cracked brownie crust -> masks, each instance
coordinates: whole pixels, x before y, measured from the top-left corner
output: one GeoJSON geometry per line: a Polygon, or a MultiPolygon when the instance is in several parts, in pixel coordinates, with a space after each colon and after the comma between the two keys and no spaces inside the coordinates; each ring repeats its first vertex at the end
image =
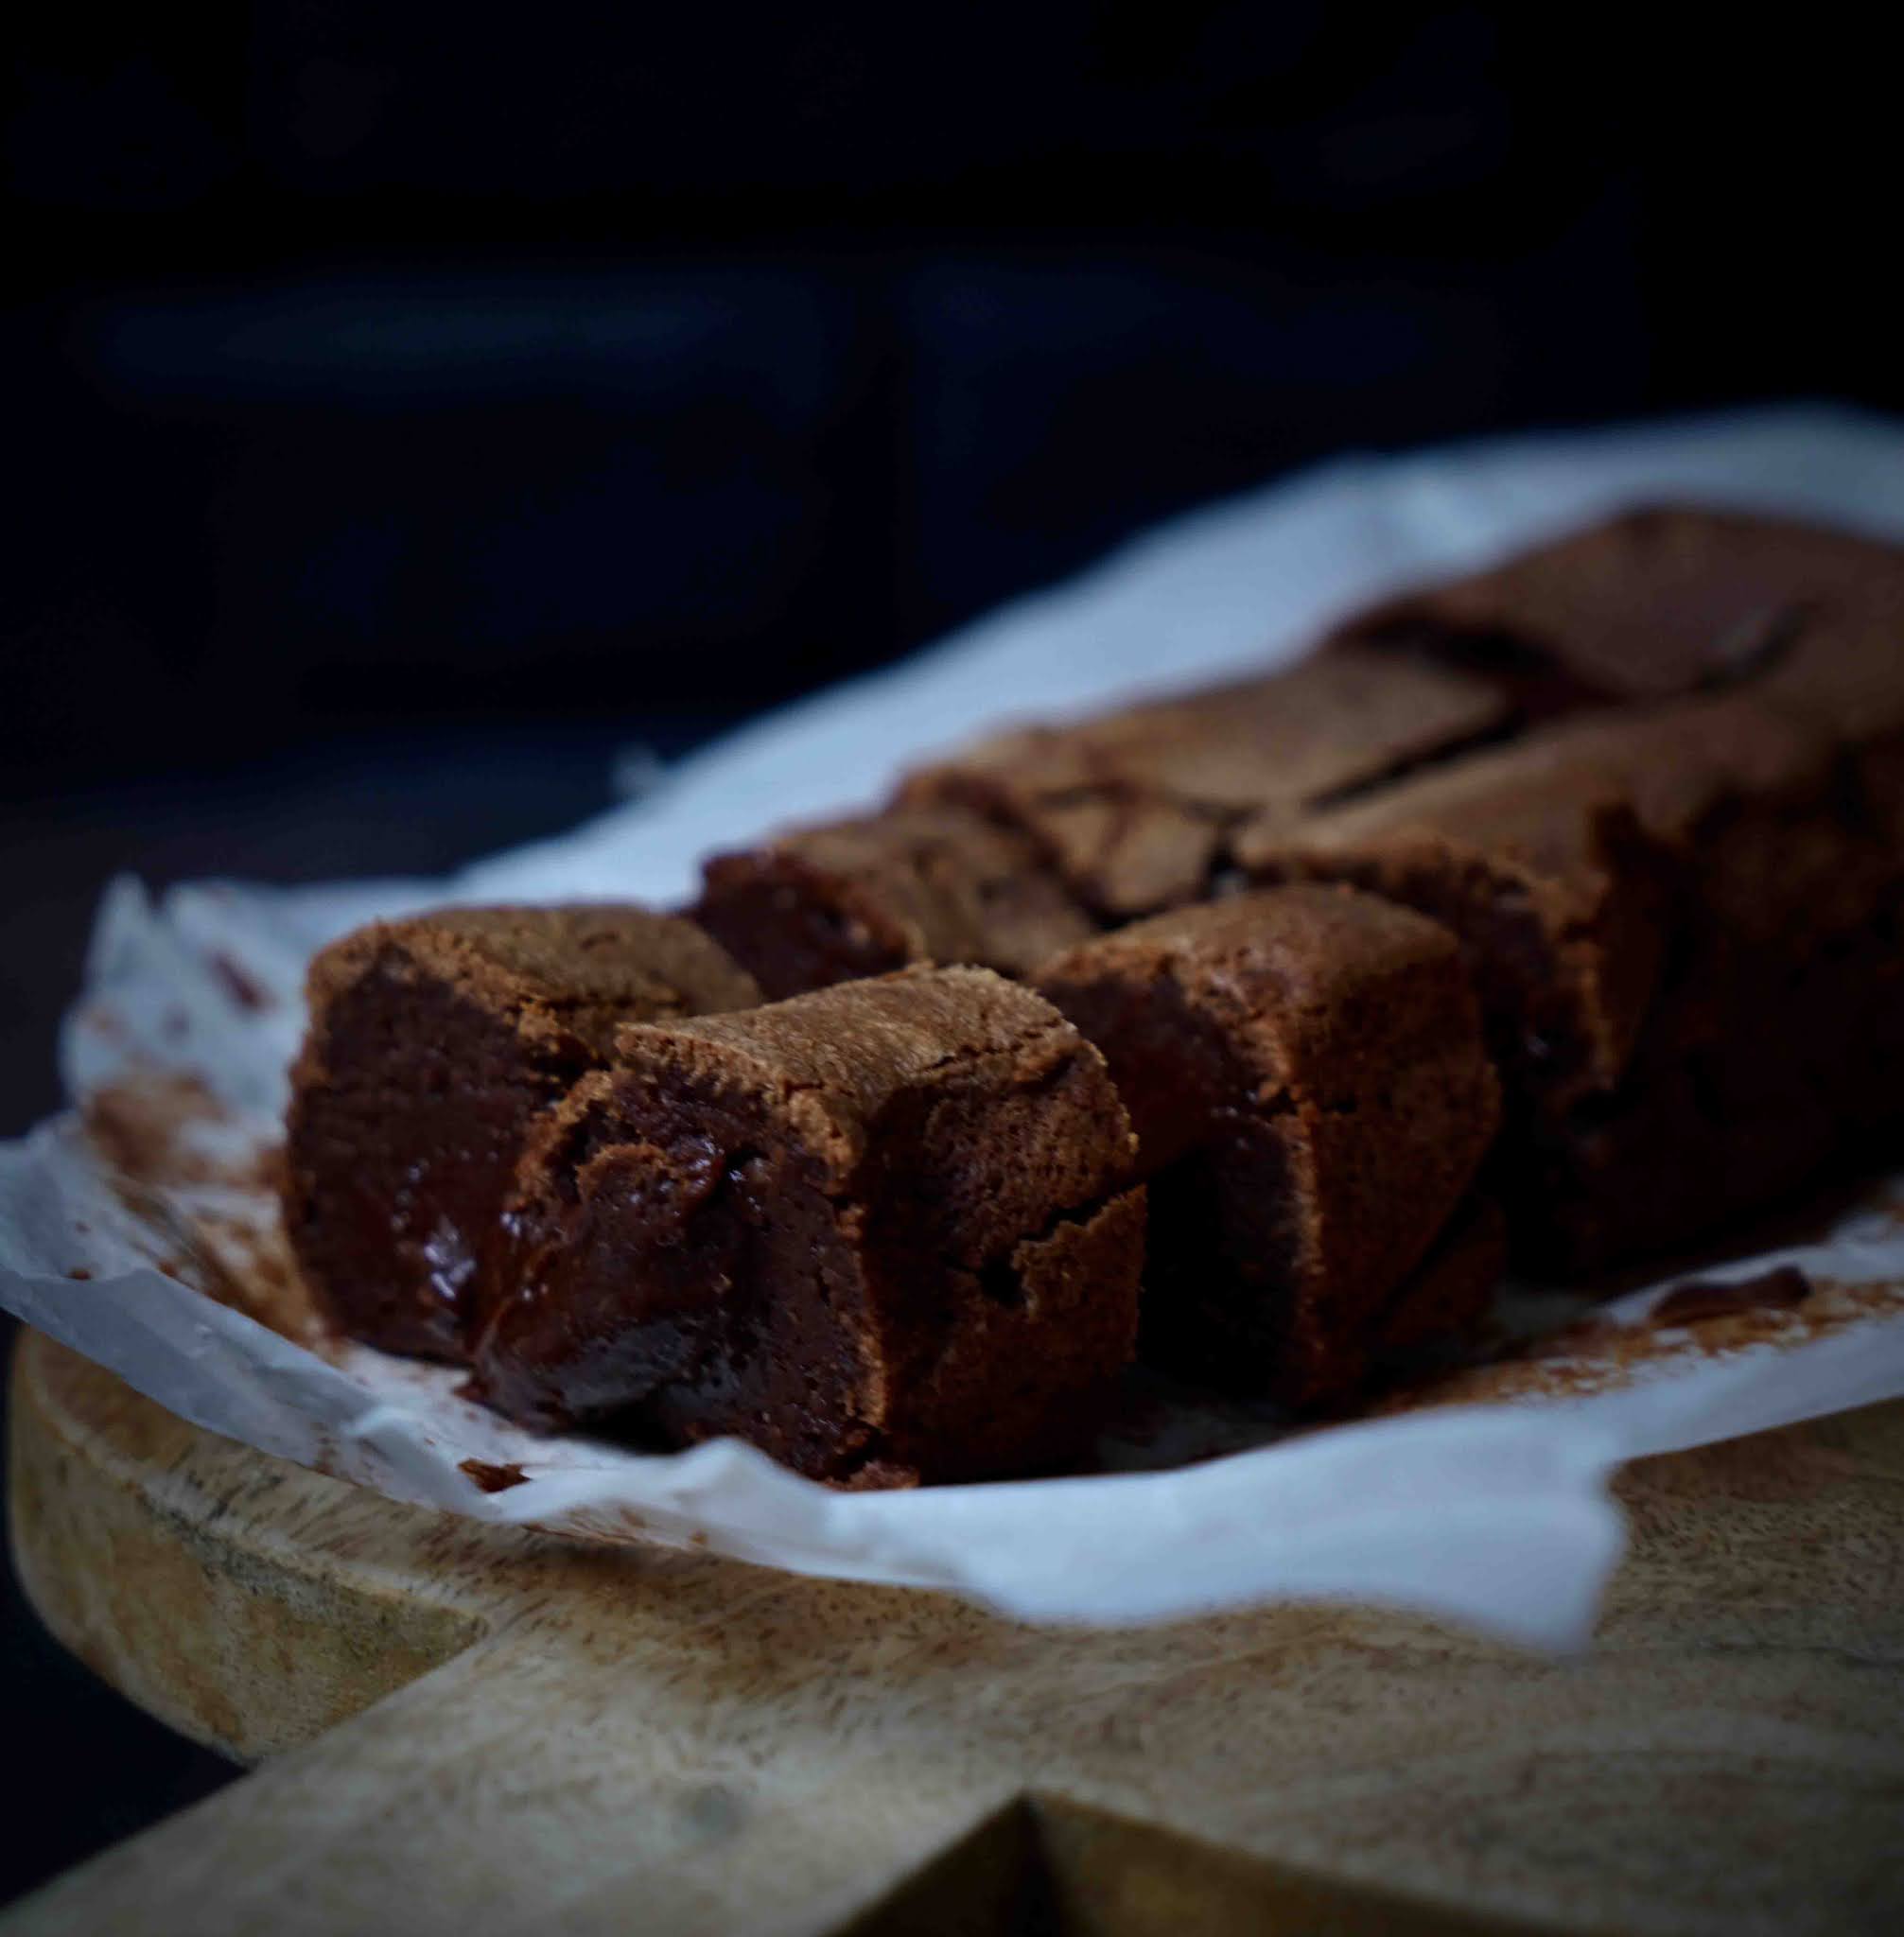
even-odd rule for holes
{"type": "Polygon", "coordinates": [[[1267,677],[1128,709],[1070,726],[1030,728],[987,741],[910,777],[900,791],[902,802],[960,805],[1031,838],[1078,899],[1105,920],[1118,920],[1201,899],[1227,864],[1230,830],[1253,817],[1296,815],[1314,804],[1479,739],[1506,724],[1509,708],[1494,688],[1462,672],[1345,648],[1267,677]]]}

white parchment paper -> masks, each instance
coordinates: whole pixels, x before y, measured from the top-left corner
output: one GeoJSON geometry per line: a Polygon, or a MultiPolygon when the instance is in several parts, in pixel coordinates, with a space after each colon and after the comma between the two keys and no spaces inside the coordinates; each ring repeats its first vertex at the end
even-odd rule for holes
{"type": "MultiPolygon", "coordinates": [[[[1455,1387],[1470,1404],[1433,1405],[1295,1434],[1274,1417],[1139,1383],[1100,1473],[1081,1477],[850,1495],[830,1492],[733,1441],[652,1457],[583,1438],[537,1440],[455,1397],[455,1376],[359,1350],[310,1351],[200,1287],[253,1283],[278,1238],[254,1159],[274,1143],[310,950],[363,918],[452,899],[685,898],[703,854],[790,819],[873,803],[918,755],[1015,717],[1053,716],[1274,664],[1339,613],[1410,583],[1459,573],[1622,504],[1673,497],[1763,508],[1904,537],[1904,427],[1830,410],[1790,409],[1634,429],[1526,438],[1395,458],[1351,458],[1170,524],[1066,586],[1026,598],[906,663],[779,712],[685,762],[648,795],[561,839],[494,858],[447,881],[362,881],[299,891],[195,883],[152,901],[131,881],[109,890],[61,1058],[76,1107],[137,1083],[189,1082],[199,1106],[166,1173],[129,1197],[69,1114],[0,1149],[0,1301],[193,1422],[404,1500],[597,1538],[682,1541],[805,1573],[956,1590],[1024,1619],[1095,1622],[1154,1620],[1276,1597],[1409,1605],[1537,1646],[1581,1644],[1623,1538],[1606,1481],[1618,1463],[1904,1394],[1904,1184],[1878,1189],[1774,1256],[1738,1257],[1703,1280],[1747,1279],[1780,1262],[1807,1268],[1823,1287],[1786,1325],[1647,1334],[1661,1349],[1581,1361],[1582,1373],[1455,1387]],[[462,1462],[520,1470],[521,1483],[485,1492],[462,1462]]],[[[1642,1331],[1659,1286],[1611,1308],[1642,1331]]],[[[1565,1318],[1566,1306],[1520,1301],[1521,1329],[1565,1318]]],[[[1563,1343],[1543,1362],[1550,1374],[1574,1365],[1563,1343]]]]}

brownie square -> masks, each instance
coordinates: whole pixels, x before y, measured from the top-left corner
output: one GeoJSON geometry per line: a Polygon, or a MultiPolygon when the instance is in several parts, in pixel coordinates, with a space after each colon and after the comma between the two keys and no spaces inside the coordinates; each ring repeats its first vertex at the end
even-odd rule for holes
{"type": "Polygon", "coordinates": [[[478,1337],[476,1394],[514,1418],[549,1428],[586,1422],[672,1446],[731,1433],[799,1471],[840,1485],[897,1484],[1020,1471],[1063,1457],[1087,1438],[1135,1342],[1144,1216],[1128,1121],[1099,1054],[1041,998],[982,968],[918,968],[843,985],[734,1016],[622,1030],[614,1067],[585,1077],[533,1135],[510,1203],[515,1258],[478,1337]]]}
{"type": "MultiPolygon", "coordinates": [[[[1485,1051],[1477,1006],[1454,938],[1433,920],[1341,887],[1293,886],[1161,915],[1074,950],[1046,966],[1038,985],[1104,1053],[1138,1133],[1140,1169],[1149,1182],[1151,1241],[1144,1300],[1145,1352],[1187,1373],[1310,1405],[1341,1396],[1365,1376],[1388,1311],[1462,1209],[1499,1119],[1498,1088],[1485,1051]]],[[[1465,1321],[1491,1285],[1473,1245],[1417,1304],[1415,1334],[1465,1321]]]]}
{"type": "Polygon", "coordinates": [[[529,1120],[610,1055],[616,1031],[626,1022],[749,1006],[760,999],[752,980],[691,923],[636,908],[603,905],[539,908],[457,908],[363,928],[321,951],[308,971],[309,1028],[292,1076],[283,1194],[286,1229],[305,1278],[341,1332],[382,1349],[458,1361],[466,1355],[466,1318],[529,1120]]]}
{"type": "Polygon", "coordinates": [[[1703,699],[1581,718],[1323,816],[1292,840],[1279,829],[1237,845],[1259,878],[1348,880],[1436,916],[1463,939],[1508,1090],[1512,1134],[1503,1143],[1501,1175],[1523,1258],[1541,1268],[1584,1271],[1688,1240],[1802,1180],[1840,1151],[1858,1064],[1884,1040],[1883,907],[1895,905],[1900,853],[1861,810],[1841,745],[1816,723],[1746,687],[1703,699]]]}
{"type": "Polygon", "coordinates": [[[913,965],[976,965],[1022,977],[1051,953],[1094,932],[1095,924],[1068,894],[1026,838],[956,808],[900,810],[783,833],[757,848],[714,857],[705,866],[703,894],[693,915],[755,977],[770,1001],[913,965]]]}

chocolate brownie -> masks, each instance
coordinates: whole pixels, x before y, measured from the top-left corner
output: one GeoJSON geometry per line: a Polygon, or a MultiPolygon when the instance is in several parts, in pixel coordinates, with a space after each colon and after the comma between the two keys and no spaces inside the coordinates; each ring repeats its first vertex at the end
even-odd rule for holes
{"type": "MultiPolygon", "coordinates": [[[[1454,939],[1439,924],[1372,897],[1336,887],[1293,886],[1163,914],[1082,946],[1046,965],[1038,985],[1103,1052],[1138,1132],[1141,1171],[1150,1182],[1151,1241],[1144,1306],[1145,1352],[1182,1370],[1310,1405],[1339,1396],[1363,1378],[1389,1309],[1462,1209],[1498,1122],[1498,1087],[1485,1053],[1477,1006],[1454,939]]],[[[1413,1328],[1432,1330],[1429,1309],[1459,1324],[1488,1287],[1471,1243],[1425,1297],[1413,1328]]]]}
{"type": "Polygon", "coordinates": [[[1426,914],[1452,929],[1464,944],[1498,1065],[1513,1094],[1536,1098],[1548,1113],[1612,1084],[1626,1067],[1655,989],[1666,953],[1666,920],[1676,878],[1669,857],[1644,827],[1627,791],[1575,747],[1573,731],[1563,728],[1406,779],[1292,828],[1275,817],[1240,831],[1234,845],[1237,862],[1258,883],[1323,880],[1349,883],[1426,914]]]}
{"type": "Polygon", "coordinates": [[[292,1078],[284,1191],[285,1225],[305,1277],[343,1332],[372,1345],[456,1361],[465,1356],[465,1312],[529,1118],[604,1058],[621,1023],[748,1006],[760,999],[753,981],[690,923],[631,907],[457,908],[358,930],[320,952],[309,970],[310,1026],[292,1078]]]}
{"type": "Polygon", "coordinates": [[[594,1422],[670,1445],[737,1434],[800,1472],[839,1484],[878,1485],[1024,1471],[1074,1450],[1134,1347],[1144,1223],[1128,1121],[1099,1054],[1040,997],[985,969],[922,968],[849,983],[737,1015],[621,1030],[614,1067],[585,1077],[533,1134],[507,1213],[515,1257],[477,1339],[475,1393],[513,1418],[547,1427],[594,1422]]]}
{"type": "Polygon", "coordinates": [[[1265,678],[1119,711],[1070,726],[1030,728],[988,740],[909,777],[900,797],[909,804],[961,805],[1034,839],[1074,894],[1101,917],[1116,920],[1200,899],[1227,863],[1227,832],[1240,822],[1273,814],[1292,817],[1312,805],[1497,731],[1509,719],[1510,707],[1494,687],[1459,672],[1346,647],[1265,678]]]}
{"type": "Polygon", "coordinates": [[[954,807],[902,810],[786,832],[757,848],[716,856],[706,864],[703,895],[693,915],[756,978],[770,1001],[911,965],[977,965],[1022,977],[1047,956],[1094,932],[1095,924],[1065,891],[1025,837],[954,807]]]}
{"type": "Polygon", "coordinates": [[[1502,1178],[1525,1257],[1543,1266],[1582,1270],[1693,1237],[1817,1169],[1840,1145],[1862,1036],[1885,972],[1873,924],[1896,895],[1900,852],[1871,827],[1847,790],[1841,748],[1825,729],[1750,689],[1575,721],[1322,816],[1292,839],[1282,828],[1238,841],[1239,855],[1260,880],[1345,879],[1438,916],[1463,938],[1508,1087],[1512,1135],[1504,1140],[1502,1178]]]}
{"type": "Polygon", "coordinates": [[[1637,509],[1519,554],[1499,567],[1394,599],[1348,621],[1331,637],[1336,649],[1385,647],[1479,674],[1508,689],[1525,714],[1553,714],[1593,700],[1658,700],[1752,676],[1776,662],[1809,619],[1846,601],[1862,602],[1899,584],[1904,553],[1870,539],[1789,521],[1688,507],[1637,509]]]}

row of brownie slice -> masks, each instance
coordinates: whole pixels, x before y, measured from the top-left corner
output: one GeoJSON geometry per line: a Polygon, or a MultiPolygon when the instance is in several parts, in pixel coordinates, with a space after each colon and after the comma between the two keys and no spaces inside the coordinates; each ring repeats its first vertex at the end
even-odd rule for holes
{"type": "Polygon", "coordinates": [[[1293,669],[1232,687],[996,737],[912,774],[884,811],[782,837],[710,863],[696,916],[776,995],[936,954],[940,931],[957,929],[961,956],[1023,975],[1069,936],[1290,881],[1346,882],[1430,916],[1460,940],[1506,1091],[1506,1126],[1493,1166],[1521,1258],[1537,1269],[1589,1272],[1697,1237],[1820,1170],[1895,1110],[1904,1056],[1897,941],[1904,863],[1904,552],[1851,534],[1719,512],[1641,511],[1350,619],[1293,669]],[[1019,857],[1007,899],[997,883],[1002,841],[1019,857]]]}
{"type": "Polygon", "coordinates": [[[306,1278],[343,1332],[369,1344],[469,1366],[475,1396],[544,1428],[600,1422],[668,1445],[732,1432],[820,1478],[861,1485],[1034,1470],[1062,1459],[1087,1437],[1144,1334],[1149,1357],[1192,1375],[1311,1405],[1354,1388],[1384,1354],[1471,1319],[1499,1274],[1498,1220],[1470,1188],[1496,1122],[1496,1089],[1457,946],[1434,922],[1344,888],[1296,886],[1162,916],[1060,953],[1030,988],[984,968],[917,967],[761,1005],[749,977],[690,922],[629,908],[455,909],[364,929],[320,953],[310,973],[311,1024],[294,1076],[285,1170],[286,1226],[306,1278]]]}
{"type": "Polygon", "coordinates": [[[1898,555],[1854,538],[1704,514],[1643,514],[1354,620],[1290,672],[1073,725],[1015,732],[913,776],[885,812],[792,833],[710,864],[695,924],[635,910],[459,911],[364,932],[320,957],[289,1125],[287,1220],[304,1269],[347,1332],[371,1343],[471,1364],[479,1395],[535,1423],[609,1420],[672,1444],[734,1431],[818,1476],[859,1483],[1026,1470],[1074,1446],[1134,1347],[1141,1308],[1145,1354],[1196,1375],[1311,1405],[1354,1389],[1387,1352],[1471,1323],[1500,1270],[1502,1201],[1527,1257],[1584,1267],[1686,1238],[1816,1169],[1895,1108],[1904,1049],[1895,935],[1904,855],[1904,689],[1898,555]]]}

